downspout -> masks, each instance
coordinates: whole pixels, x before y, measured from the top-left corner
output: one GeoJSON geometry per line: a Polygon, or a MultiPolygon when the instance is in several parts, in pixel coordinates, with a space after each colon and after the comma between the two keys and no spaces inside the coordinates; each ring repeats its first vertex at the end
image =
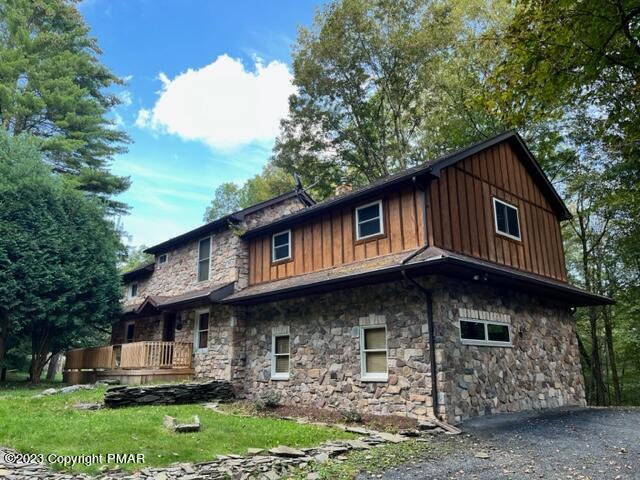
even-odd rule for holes
{"type": "MultiPolygon", "coordinates": [[[[427,321],[428,331],[429,357],[431,380],[432,411],[434,418],[438,418],[439,404],[437,378],[437,370],[435,350],[435,337],[433,315],[433,300],[431,290],[426,288],[408,275],[405,268],[401,272],[404,279],[410,282],[414,285],[424,294],[425,298],[427,321]]],[[[423,192],[424,197],[423,207],[424,245],[402,260],[402,265],[406,264],[429,247],[429,233],[427,221],[427,204],[429,183],[425,186],[420,185],[415,176],[412,179],[413,183],[423,192]]]]}

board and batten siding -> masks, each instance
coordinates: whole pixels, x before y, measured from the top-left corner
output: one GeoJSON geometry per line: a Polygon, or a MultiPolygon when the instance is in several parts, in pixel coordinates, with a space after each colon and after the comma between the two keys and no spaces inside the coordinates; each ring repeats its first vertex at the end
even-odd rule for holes
{"type": "MultiPolygon", "coordinates": [[[[430,181],[427,211],[429,244],[448,250],[527,272],[562,281],[567,279],[560,223],[550,204],[515,152],[506,141],[467,158],[441,170],[440,177],[430,181]],[[496,233],[492,197],[516,206],[518,210],[521,240],[515,240],[496,233]]],[[[307,220],[291,228],[292,256],[290,260],[274,264],[271,260],[271,236],[274,232],[249,239],[249,281],[251,285],[286,278],[378,256],[412,250],[424,244],[423,193],[411,183],[402,188],[347,207],[337,207],[332,211],[307,220]],[[374,239],[355,241],[355,208],[379,199],[383,201],[385,235],[374,239]]]]}
{"type": "Polygon", "coordinates": [[[427,218],[430,244],[443,248],[528,272],[562,281],[567,279],[564,253],[559,220],[541,191],[508,143],[501,143],[442,170],[440,178],[431,182],[427,218]],[[518,207],[521,241],[514,240],[496,233],[492,200],[493,196],[518,207]]]}
{"type": "Polygon", "coordinates": [[[254,238],[249,240],[249,285],[276,280],[383,255],[415,249],[424,243],[423,194],[412,185],[391,193],[386,193],[362,203],[363,204],[382,199],[385,235],[376,238],[357,241],[354,234],[355,224],[355,208],[362,204],[355,204],[345,207],[338,207],[333,211],[308,220],[291,228],[292,248],[292,260],[273,264],[271,260],[271,233],[254,238]]]}

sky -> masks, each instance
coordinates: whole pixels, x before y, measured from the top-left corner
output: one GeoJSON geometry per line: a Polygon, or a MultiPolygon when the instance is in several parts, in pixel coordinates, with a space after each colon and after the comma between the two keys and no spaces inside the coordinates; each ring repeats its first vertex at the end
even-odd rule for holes
{"type": "Polygon", "coordinates": [[[115,90],[123,101],[109,115],[133,139],[127,153],[116,156],[110,169],[116,174],[131,177],[132,187],[118,198],[130,206],[130,213],[120,219],[129,237],[126,241],[131,246],[152,245],[201,225],[204,212],[219,184],[230,181],[241,183],[259,172],[270,156],[280,119],[287,115],[287,97],[294,92],[291,69],[291,50],[299,25],[310,26],[321,0],[226,1],[215,0],[83,0],[78,7],[103,53],[101,60],[116,75],[126,80],[126,85],[115,90]]]}

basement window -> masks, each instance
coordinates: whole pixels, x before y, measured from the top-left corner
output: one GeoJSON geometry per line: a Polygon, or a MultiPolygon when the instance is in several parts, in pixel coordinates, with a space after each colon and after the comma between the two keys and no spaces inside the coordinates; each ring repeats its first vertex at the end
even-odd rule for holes
{"type": "Polygon", "coordinates": [[[512,342],[510,325],[503,323],[499,323],[477,320],[460,319],[460,337],[463,344],[470,345],[495,346],[511,346],[512,342]]]}
{"type": "Polygon", "coordinates": [[[521,240],[519,221],[518,208],[515,206],[493,197],[495,225],[496,232],[507,237],[517,240],[521,240]]]}
{"type": "Polygon", "coordinates": [[[382,205],[382,201],[378,199],[378,201],[358,207],[355,211],[356,223],[356,239],[360,240],[375,236],[384,234],[382,205]]]}
{"type": "Polygon", "coordinates": [[[291,231],[287,230],[273,235],[272,238],[272,260],[274,263],[277,262],[287,260],[291,258],[291,231]]]}
{"type": "Polygon", "coordinates": [[[271,378],[275,380],[289,380],[290,362],[290,335],[273,335],[272,340],[272,369],[271,378]]]}
{"type": "Polygon", "coordinates": [[[387,360],[386,326],[368,326],[366,327],[361,327],[361,343],[362,381],[387,381],[388,377],[387,360]]]}

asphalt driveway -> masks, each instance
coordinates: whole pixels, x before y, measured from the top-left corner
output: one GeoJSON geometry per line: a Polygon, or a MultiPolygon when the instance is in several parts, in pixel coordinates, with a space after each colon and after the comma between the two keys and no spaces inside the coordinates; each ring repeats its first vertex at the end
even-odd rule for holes
{"type": "Polygon", "coordinates": [[[434,437],[432,441],[443,442],[449,453],[437,459],[422,459],[406,464],[380,475],[360,478],[382,478],[390,480],[445,479],[598,479],[640,479],[640,409],[618,409],[585,408],[555,410],[538,413],[503,414],[474,419],[463,424],[463,434],[455,437],[440,435],[434,437]]]}

